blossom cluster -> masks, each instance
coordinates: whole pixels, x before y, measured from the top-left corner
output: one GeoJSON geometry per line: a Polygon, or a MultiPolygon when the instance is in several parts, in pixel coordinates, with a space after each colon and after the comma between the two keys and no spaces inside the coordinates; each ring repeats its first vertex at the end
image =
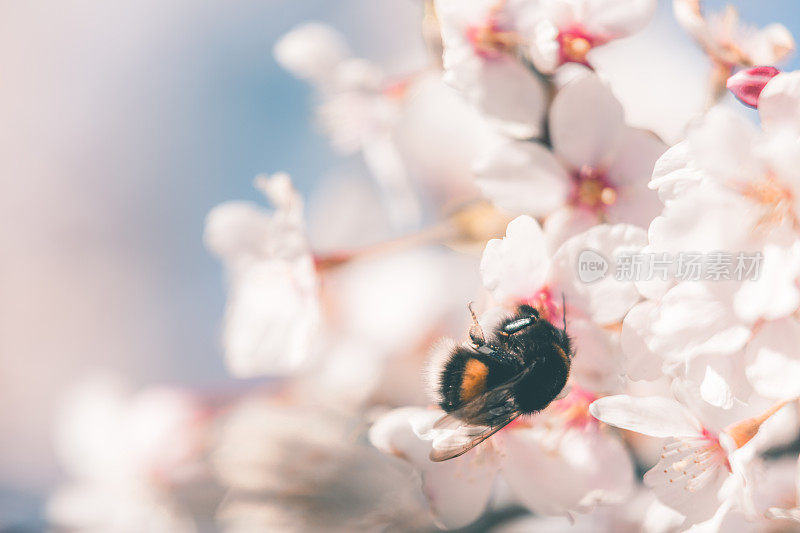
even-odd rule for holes
{"type": "Polygon", "coordinates": [[[623,48],[652,21],[657,0],[430,0],[423,6],[422,27],[430,58],[414,72],[389,75],[371,61],[354,57],[342,36],[328,26],[309,22],[290,31],[274,47],[275,58],[286,70],[314,86],[318,122],[336,150],[361,159],[369,180],[334,180],[306,201],[285,172],[255,179],[271,210],[244,202],[226,202],[208,213],[203,239],[224,265],[228,296],[220,338],[227,368],[235,378],[260,378],[221,396],[160,389],[125,395],[104,381],[78,389],[62,422],[76,429],[58,435],[77,482],[50,501],[53,523],[83,530],[145,530],[196,531],[209,522],[226,531],[333,531],[453,528],[672,532],[757,531],[800,528],[799,405],[800,390],[800,72],[780,71],[780,64],[794,48],[793,38],[780,23],[758,29],[741,22],[734,8],[711,14],[699,0],[673,0],[674,16],[708,59],[707,100],[676,140],[658,137],[659,124],[629,123],[629,102],[616,97],[612,76],[597,59],[608,45],[623,48]],[[485,332],[524,303],[569,335],[574,352],[567,387],[543,411],[518,418],[465,454],[442,463],[429,460],[431,452],[452,444],[463,428],[441,427],[442,412],[422,378],[429,357],[469,339],[470,311],[485,332]]]}

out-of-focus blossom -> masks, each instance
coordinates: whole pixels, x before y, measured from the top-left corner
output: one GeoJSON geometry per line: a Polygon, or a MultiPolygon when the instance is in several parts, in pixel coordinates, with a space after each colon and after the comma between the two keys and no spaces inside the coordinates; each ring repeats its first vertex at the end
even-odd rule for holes
{"type": "Polygon", "coordinates": [[[539,4],[531,34],[528,38],[530,55],[536,68],[542,72],[551,73],[558,67],[566,63],[577,63],[590,66],[587,55],[595,48],[616,39],[628,36],[639,31],[650,21],[657,5],[656,0],[542,0],[539,4]]]}
{"type": "Polygon", "coordinates": [[[596,75],[587,71],[581,73],[558,92],[550,108],[548,125],[552,151],[538,143],[511,141],[494,147],[478,159],[475,169],[478,185],[484,194],[500,207],[513,213],[526,213],[538,217],[552,215],[559,219],[557,227],[573,226],[582,227],[600,222],[618,223],[623,222],[647,226],[660,208],[657,197],[646,187],[655,163],[667,147],[653,135],[625,125],[622,108],[611,92],[596,75]]]}
{"type": "Polygon", "coordinates": [[[790,32],[781,24],[771,24],[761,29],[757,29],[740,22],[738,12],[732,5],[728,5],[722,12],[704,13],[701,0],[673,0],[673,7],[676,18],[683,27],[700,45],[713,61],[731,67],[735,66],[774,65],[784,60],[795,49],[795,42],[790,32]]]}
{"type": "Polygon", "coordinates": [[[396,226],[405,229],[418,227],[422,214],[420,203],[394,139],[394,129],[398,121],[403,103],[414,81],[414,75],[393,79],[387,76],[379,66],[362,59],[351,57],[342,37],[333,29],[321,24],[301,25],[287,34],[275,45],[274,54],[277,60],[289,70],[300,77],[307,78],[314,84],[321,100],[318,109],[318,117],[323,128],[329,136],[334,147],[346,154],[361,153],[365,163],[380,186],[384,197],[384,204],[396,226]]]}
{"type": "Polygon", "coordinates": [[[756,500],[760,510],[767,509],[764,513],[765,518],[777,520],[776,527],[787,526],[787,529],[797,526],[791,522],[800,522],[800,459],[785,458],[774,462],[768,466],[764,474],[765,479],[763,483],[765,491],[756,495],[756,500]]]}
{"type": "Polygon", "coordinates": [[[197,481],[203,477],[202,455],[205,451],[206,415],[202,405],[189,394],[177,390],[153,388],[131,395],[116,381],[105,378],[95,378],[76,388],[64,401],[56,430],[56,449],[65,468],[72,477],[71,484],[58,490],[50,499],[47,509],[48,519],[55,525],[74,531],[96,531],[131,532],[143,530],[162,532],[190,532],[196,529],[189,510],[181,507],[175,494],[181,486],[197,481]]]}
{"type": "Polygon", "coordinates": [[[781,426],[792,425],[791,414],[775,415],[784,404],[779,404],[754,416],[755,405],[728,410],[711,407],[700,399],[694,390],[676,388],[680,401],[664,397],[644,397],[636,398],[624,395],[601,398],[592,403],[590,410],[595,417],[614,426],[659,438],[668,438],[659,461],[644,477],[646,485],[651,487],[660,501],[686,517],[684,527],[702,523],[711,531],[716,531],[725,515],[734,507],[750,516],[755,514],[752,498],[755,489],[753,473],[758,453],[774,442],[775,435],[782,432],[781,426]]]}
{"type": "Polygon", "coordinates": [[[286,34],[275,44],[273,52],[276,61],[284,68],[297,77],[311,80],[316,83],[324,84],[331,83],[338,65],[350,56],[350,51],[342,36],[330,27],[324,24],[316,22],[307,22],[296,27],[286,34]]]}
{"type": "MultiPolygon", "coordinates": [[[[797,135],[800,130],[800,71],[792,71],[778,74],[768,82],[762,91],[758,101],[759,113],[763,128],[768,132],[775,134],[785,133],[789,135],[793,133],[797,135]]],[[[787,158],[788,165],[796,153],[796,146],[791,143],[790,137],[783,149],[786,153],[782,155],[787,158]]],[[[780,153],[775,153],[774,156],[780,156],[780,153]]]]}
{"type": "Polygon", "coordinates": [[[583,410],[570,408],[575,403],[573,399],[569,405],[551,407],[555,414],[544,421],[516,422],[465,455],[442,463],[431,462],[428,456],[437,443],[459,438],[452,430],[434,429],[433,423],[443,415],[441,411],[410,407],[397,409],[382,416],[370,429],[370,440],[380,450],[407,460],[422,474],[424,492],[441,527],[453,528],[467,525],[482,515],[489,504],[498,474],[510,486],[517,500],[536,513],[557,515],[588,511],[598,504],[620,502],[627,498],[633,487],[632,464],[619,439],[589,421],[586,401],[583,410]]]}
{"type": "Polygon", "coordinates": [[[214,462],[218,476],[229,492],[217,516],[224,531],[328,531],[379,530],[390,525],[403,528],[424,527],[429,521],[419,490],[419,480],[409,467],[401,461],[383,455],[365,443],[358,441],[359,421],[322,406],[304,406],[302,402],[287,403],[263,397],[250,397],[238,404],[225,420],[214,453],[214,462]]]}
{"type": "Polygon", "coordinates": [[[435,6],[440,22],[444,50],[443,59],[446,82],[455,88],[473,105],[497,125],[502,132],[516,138],[538,137],[542,130],[542,123],[546,112],[547,98],[544,85],[518,56],[518,50],[526,28],[531,23],[537,7],[535,2],[527,0],[509,2],[494,0],[437,0],[435,6]]]}
{"type": "Polygon", "coordinates": [[[248,203],[231,202],[220,205],[209,213],[204,237],[207,247],[222,259],[227,269],[229,288],[229,299],[224,324],[223,341],[227,365],[232,374],[238,377],[291,374],[303,366],[312,354],[314,337],[319,321],[318,282],[312,256],[306,242],[303,215],[303,203],[286,174],[276,174],[270,177],[258,177],[255,184],[276,207],[272,214],[248,203]]]}

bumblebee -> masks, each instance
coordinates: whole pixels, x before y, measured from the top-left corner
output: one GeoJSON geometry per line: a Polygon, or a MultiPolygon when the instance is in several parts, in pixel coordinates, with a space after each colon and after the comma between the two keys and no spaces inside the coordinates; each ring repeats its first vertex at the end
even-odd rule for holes
{"type": "Polygon", "coordinates": [[[533,414],[547,407],[566,387],[573,355],[570,339],[566,331],[566,315],[562,314],[563,329],[558,328],[540,316],[537,310],[528,305],[519,305],[514,313],[500,321],[487,338],[470,304],[469,309],[474,322],[469,331],[470,342],[458,346],[451,340],[441,344],[431,360],[429,371],[429,381],[438,405],[447,413],[435,423],[434,428],[459,430],[465,437],[450,447],[432,450],[430,460],[443,461],[462,455],[485,440],[520,416],[533,414]]]}

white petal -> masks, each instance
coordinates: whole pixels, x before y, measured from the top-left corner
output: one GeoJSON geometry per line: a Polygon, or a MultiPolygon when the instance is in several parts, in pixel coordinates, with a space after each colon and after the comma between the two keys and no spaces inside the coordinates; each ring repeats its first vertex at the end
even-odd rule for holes
{"type": "Polygon", "coordinates": [[[446,48],[444,56],[445,73],[444,80],[456,89],[504,133],[510,136],[521,139],[538,137],[541,133],[546,107],[546,97],[541,81],[516,59],[511,57],[502,57],[487,60],[474,54],[469,43],[463,43],[459,47],[446,48]]]}
{"type": "Polygon", "coordinates": [[[774,23],[766,26],[764,28],[742,40],[742,47],[752,63],[758,65],[774,65],[782,62],[795,49],[795,42],[792,35],[786,27],[781,24],[774,23]]]}
{"type": "Polygon", "coordinates": [[[739,320],[732,311],[730,297],[725,291],[724,283],[683,282],[668,291],[658,304],[649,323],[649,331],[644,333],[645,342],[652,352],[657,353],[667,361],[684,361],[703,354],[732,354],[743,347],[750,335],[750,328],[739,320]]]}
{"type": "Polygon", "coordinates": [[[700,434],[697,423],[681,404],[672,399],[660,397],[633,397],[626,395],[616,395],[598,399],[590,405],[590,412],[596,418],[610,425],[655,437],[672,437],[695,436],[700,434]]]}
{"type": "Polygon", "coordinates": [[[764,88],[759,98],[758,111],[764,127],[770,129],[785,127],[800,129],[800,72],[782,73],[773,78],[764,88]]]}
{"type": "Polygon", "coordinates": [[[599,324],[611,324],[621,321],[629,309],[640,299],[640,295],[633,282],[616,279],[614,268],[618,256],[625,253],[634,253],[640,251],[647,241],[646,233],[640,228],[624,224],[598,226],[567,241],[554,255],[550,281],[553,289],[564,291],[568,307],[574,306],[585,311],[599,324]],[[592,262],[605,263],[608,269],[602,276],[596,277],[593,272],[584,270],[584,265],[587,255],[594,258],[592,262]]]}
{"type": "Polygon", "coordinates": [[[628,36],[642,29],[652,18],[657,6],[656,0],[588,0],[587,5],[586,19],[591,30],[616,38],[628,36]]]}
{"type": "Polygon", "coordinates": [[[480,268],[484,285],[501,302],[511,298],[519,299],[531,296],[542,287],[550,266],[550,261],[543,233],[538,223],[528,216],[520,216],[510,222],[507,228],[506,235],[503,239],[493,239],[488,242],[482,257],[480,268]]]}
{"type": "Polygon", "coordinates": [[[552,213],[545,219],[543,228],[551,255],[555,253],[561,245],[569,239],[590,229],[599,223],[599,219],[593,212],[583,209],[576,209],[570,206],[563,206],[552,213]]]}
{"type": "Polygon", "coordinates": [[[700,391],[703,399],[712,405],[726,409],[732,408],[734,400],[732,391],[725,378],[721,375],[711,366],[707,366],[705,375],[700,386],[700,391]]]}
{"type": "Polygon", "coordinates": [[[666,149],[666,145],[649,132],[632,128],[625,128],[621,138],[620,147],[608,171],[609,180],[613,183],[617,191],[617,201],[608,208],[607,221],[614,223],[629,223],[646,228],[663,207],[656,193],[649,189],[648,185],[656,162],[666,149]]]}
{"type": "Polygon", "coordinates": [[[540,20],[531,28],[529,52],[533,63],[539,72],[547,74],[551,74],[558,68],[560,61],[560,47],[557,40],[559,31],[552,21],[545,18],[540,20]]]}
{"type": "Polygon", "coordinates": [[[684,190],[698,183],[702,178],[702,174],[695,169],[689,168],[692,159],[691,148],[688,142],[684,141],[673,146],[663,153],[654,166],[652,177],[648,187],[657,191],[660,199],[663,202],[680,196],[684,190]]]}
{"type": "Polygon", "coordinates": [[[310,356],[319,320],[319,303],[317,297],[316,276],[312,262],[308,259],[295,262],[270,261],[253,266],[235,277],[232,284],[225,318],[223,340],[228,368],[235,377],[252,377],[260,375],[283,375],[297,371],[307,362],[310,356]]]}
{"type": "Polygon", "coordinates": [[[570,378],[583,389],[604,393],[619,390],[624,362],[618,340],[614,334],[602,328],[592,321],[583,319],[571,319],[568,324],[568,331],[575,354],[570,371],[570,378]]]}
{"type": "Polygon", "coordinates": [[[651,252],[668,253],[677,258],[679,254],[699,252],[704,253],[726,250],[732,251],[751,250],[758,247],[753,241],[760,235],[753,231],[758,225],[762,214],[752,203],[739,194],[726,187],[710,181],[704,181],[684,190],[680,196],[668,201],[661,215],[655,218],[650,225],[648,233],[651,252]]]}
{"type": "Polygon", "coordinates": [[[662,368],[663,360],[655,353],[649,349],[644,339],[651,319],[651,315],[656,306],[655,302],[645,301],[636,305],[628,312],[623,321],[620,340],[622,350],[625,355],[626,373],[630,379],[652,381],[662,376],[662,368]]]}
{"type": "Polygon", "coordinates": [[[296,27],[281,38],[274,46],[273,53],[277,62],[284,68],[296,76],[302,78],[307,78],[321,83],[329,80],[336,66],[349,55],[349,50],[342,37],[338,32],[325,24],[310,22],[296,27]]]}
{"type": "Polygon", "coordinates": [[[552,103],[549,126],[555,152],[574,169],[579,169],[585,165],[595,168],[601,168],[610,163],[619,143],[624,125],[624,117],[622,107],[605,84],[593,72],[587,74],[570,82],[559,91],[552,103]]]}
{"type": "Polygon", "coordinates": [[[510,141],[495,147],[477,160],[474,169],[477,184],[482,193],[500,208],[515,214],[529,214],[535,217],[543,217],[562,205],[566,200],[570,185],[570,177],[553,155],[545,148],[537,143],[517,141],[510,141]]]}
{"type": "Polygon", "coordinates": [[[787,248],[778,244],[769,244],[764,247],[763,258],[758,268],[757,279],[744,281],[734,297],[734,304],[737,315],[743,320],[751,323],[761,318],[771,320],[781,318],[795,312],[800,304],[800,289],[797,285],[797,280],[800,275],[800,242],[796,242],[787,248]]]}
{"type": "Polygon", "coordinates": [[[588,431],[570,430],[564,434],[553,449],[547,444],[546,434],[539,434],[534,430],[513,430],[503,435],[503,450],[502,475],[522,503],[536,513],[549,514],[563,514],[568,511],[585,511],[597,504],[622,502],[627,499],[634,487],[633,464],[627,451],[617,437],[611,434],[592,430],[588,431]]]}
{"type": "Polygon", "coordinates": [[[466,455],[443,462],[433,462],[428,459],[432,442],[420,439],[412,426],[424,423],[430,426],[442,415],[442,411],[417,408],[401,408],[388,413],[378,420],[370,431],[370,441],[385,452],[407,459],[420,471],[423,479],[423,490],[436,517],[442,526],[449,528],[463,527],[477,519],[484,511],[493,487],[498,468],[495,455],[489,450],[476,449],[466,455]]]}
{"type": "Polygon", "coordinates": [[[223,203],[211,210],[207,216],[204,235],[204,243],[209,249],[234,267],[242,266],[256,260],[265,253],[265,243],[272,227],[269,215],[262,209],[251,203],[235,201],[223,203]]]}
{"type": "Polygon", "coordinates": [[[731,181],[746,182],[762,174],[763,168],[751,149],[756,138],[757,130],[751,122],[727,108],[718,106],[713,108],[691,128],[687,138],[695,164],[704,170],[707,176],[724,184],[731,181]]]}
{"type": "Polygon", "coordinates": [[[763,396],[774,399],[787,399],[800,396],[800,358],[797,350],[800,345],[800,325],[795,318],[786,318],[781,320],[768,322],[764,324],[748,345],[747,350],[748,357],[751,361],[746,370],[747,376],[757,392],[763,396]]]}

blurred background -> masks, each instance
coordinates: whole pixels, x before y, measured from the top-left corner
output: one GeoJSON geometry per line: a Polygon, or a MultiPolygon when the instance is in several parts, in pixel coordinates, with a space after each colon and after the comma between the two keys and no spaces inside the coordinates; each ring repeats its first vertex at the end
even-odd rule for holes
{"type": "MultiPolygon", "coordinates": [[[[168,383],[214,390],[237,386],[223,368],[218,329],[226,302],[220,263],[203,248],[203,218],[214,205],[233,198],[263,202],[252,186],[252,178],[260,172],[289,171],[303,195],[310,195],[322,179],[366,179],[360,160],[338,157],[314,125],[312,89],[282,70],[272,58],[272,45],[281,35],[302,21],[319,19],[344,32],[355,54],[379,62],[389,74],[410,71],[426,60],[420,33],[421,0],[228,0],[224,2],[71,0],[55,3],[32,0],[0,1],[0,241],[4,250],[0,270],[0,526],[38,522],[45,498],[61,477],[51,446],[54,411],[67,386],[91,372],[108,371],[125,376],[133,385],[168,383]]],[[[702,72],[702,57],[673,21],[669,2],[665,0],[654,23],[639,39],[660,45],[644,51],[675,58],[675,71],[664,80],[681,86],[681,63],[693,73],[702,72]]],[[[737,2],[744,20],[760,25],[779,20],[800,36],[800,8],[795,0],[771,0],[762,2],[737,2]]],[[[800,61],[794,57],[788,68],[798,68],[800,61]]]]}

